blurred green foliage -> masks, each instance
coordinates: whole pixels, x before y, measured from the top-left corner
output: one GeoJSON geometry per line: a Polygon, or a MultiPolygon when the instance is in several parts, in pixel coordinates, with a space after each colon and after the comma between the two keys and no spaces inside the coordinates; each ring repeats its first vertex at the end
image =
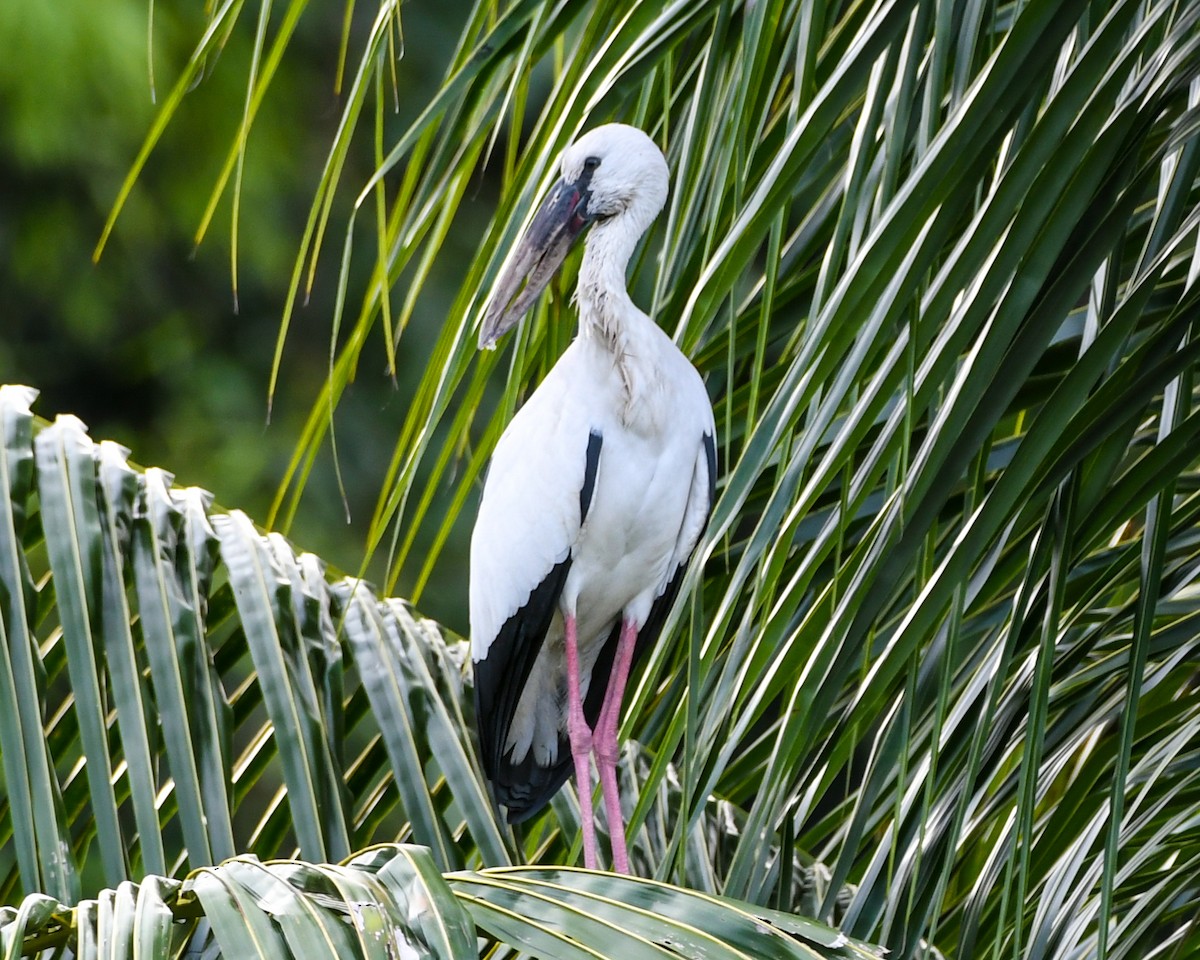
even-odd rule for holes
{"type": "MultiPolygon", "coordinates": [[[[311,301],[293,317],[271,420],[267,421],[267,385],[279,321],[303,225],[341,107],[336,85],[342,4],[310,4],[250,135],[242,188],[236,306],[230,277],[231,204],[228,194],[201,245],[193,238],[242,114],[256,9],[249,7],[155,149],[98,264],[92,265],[91,252],[123,179],[156,113],[155,99],[169,90],[206,24],[203,5],[125,0],[70,0],[46,5],[0,0],[0,315],[0,381],[27,383],[40,389],[39,413],[75,412],[98,438],[112,438],[131,448],[134,461],[172,470],[181,484],[205,486],[225,507],[240,507],[262,522],[304,420],[326,374],[338,253],[326,250],[311,301]]],[[[451,297],[438,294],[437,275],[400,348],[395,382],[386,372],[382,339],[337,411],[336,433],[344,503],[329,450],[318,462],[290,535],[299,545],[354,573],[363,560],[365,531],[386,468],[410,383],[418,379],[451,297]]],[[[395,126],[409,122],[441,80],[458,29],[456,4],[414,4],[404,9],[405,44],[396,63],[395,126]]],[[[465,541],[450,544],[438,579],[421,600],[426,611],[455,628],[465,630],[465,541]]],[[[342,209],[329,234],[340,239],[349,202],[374,168],[370,136],[359,136],[348,162],[342,209]]],[[[468,257],[480,225],[464,224],[459,246],[468,257]]],[[[367,9],[353,23],[349,55],[369,25],[367,9]]],[[[486,182],[469,207],[492,209],[486,182]]],[[[458,281],[458,271],[445,267],[447,287],[458,281]]],[[[378,577],[384,558],[378,557],[367,572],[378,577]]]]}

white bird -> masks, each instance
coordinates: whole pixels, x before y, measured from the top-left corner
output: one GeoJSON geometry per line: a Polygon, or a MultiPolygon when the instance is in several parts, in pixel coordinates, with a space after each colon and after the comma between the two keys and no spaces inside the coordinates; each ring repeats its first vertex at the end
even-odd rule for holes
{"type": "Polygon", "coordinates": [[[714,417],[700,374],[675,345],[629,298],[625,273],[636,244],[665,204],[669,176],[664,156],[645,132],[613,123],[588,132],[561,155],[560,178],[535,216],[497,281],[480,334],[480,347],[489,347],[519,321],[562,263],[573,242],[589,227],[577,288],[579,334],[504,431],[492,458],[471,543],[470,614],[477,714],[484,770],[510,823],[520,823],[540,811],[575,769],[581,809],[585,865],[597,866],[589,753],[595,754],[611,838],[613,869],[628,873],[628,858],[615,770],[621,702],[632,664],[659,634],[712,507],[715,477],[714,417]]]}

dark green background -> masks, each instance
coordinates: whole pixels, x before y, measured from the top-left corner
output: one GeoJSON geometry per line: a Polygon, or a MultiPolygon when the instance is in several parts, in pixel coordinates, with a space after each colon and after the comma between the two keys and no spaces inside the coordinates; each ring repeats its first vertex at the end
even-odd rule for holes
{"type": "MultiPolygon", "coordinates": [[[[199,3],[155,3],[152,41],[147,0],[70,0],[49,4],[0,1],[0,316],[0,381],[28,383],[41,391],[38,414],[77,413],[95,438],[121,441],[138,464],[163,466],[182,484],[204,486],[224,508],[241,508],[261,523],[326,373],[338,259],[349,205],[373,167],[370,123],[361,128],[349,158],[312,300],[293,315],[271,422],[266,422],[269,372],[293,264],[309,208],[342,106],[335,84],[343,4],[310,3],[254,126],[246,159],[240,219],[238,309],[234,307],[230,261],[231,201],[227,194],[204,242],[196,248],[193,237],[241,117],[258,5],[248,4],[219,58],[211,60],[151,157],[97,266],[90,256],[119,188],[155,115],[149,58],[159,101],[168,93],[206,23],[199,3]]],[[[419,376],[460,274],[446,265],[432,282],[398,348],[397,381],[386,375],[383,333],[378,331],[337,414],[338,452],[352,520],[347,525],[328,447],[316,467],[290,535],[298,545],[353,573],[363,561],[366,530],[405,408],[407,389],[419,376]]],[[[398,109],[388,120],[392,137],[417,113],[448,67],[458,30],[456,4],[413,2],[403,6],[404,48],[396,64],[398,109]]],[[[465,530],[458,530],[420,606],[455,629],[465,630],[465,530]]],[[[455,227],[442,263],[472,256],[482,223],[495,204],[494,189],[481,177],[455,227]]],[[[351,70],[374,11],[363,7],[355,16],[349,54],[351,70]]],[[[359,263],[370,261],[370,217],[365,218],[359,263]]],[[[367,575],[382,579],[382,557],[372,563],[367,575]]]]}

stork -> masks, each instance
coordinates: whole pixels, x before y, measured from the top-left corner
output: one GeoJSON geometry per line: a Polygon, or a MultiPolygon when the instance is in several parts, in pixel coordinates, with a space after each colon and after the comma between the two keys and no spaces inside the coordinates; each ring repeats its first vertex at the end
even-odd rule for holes
{"type": "Polygon", "coordinates": [[[669,176],[664,156],[647,134],[630,126],[609,123],[584,134],[560,157],[560,175],[499,276],[480,331],[480,346],[488,348],[519,321],[561,265],[572,245],[589,227],[577,285],[579,334],[503,432],[492,457],[472,538],[470,561],[470,619],[477,715],[484,771],[510,824],[523,822],[543,808],[574,770],[580,805],[585,866],[598,866],[589,755],[595,756],[610,835],[614,870],[628,872],[628,857],[616,773],[620,708],[633,663],[655,642],[706,523],[715,492],[714,415],[698,371],[661,329],[630,300],[625,273],[636,244],[666,203],[669,176]]]}

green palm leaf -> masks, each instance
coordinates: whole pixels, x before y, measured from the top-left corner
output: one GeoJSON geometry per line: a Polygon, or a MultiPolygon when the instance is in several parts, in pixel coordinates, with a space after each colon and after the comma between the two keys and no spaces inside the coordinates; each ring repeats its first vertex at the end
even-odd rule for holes
{"type": "MultiPolygon", "coordinates": [[[[633,692],[625,727],[635,860],[643,874],[772,909],[802,909],[904,956],[1185,956],[1197,945],[1195,656],[1200,597],[1200,464],[1196,444],[1199,5],[1155,0],[812,4],[795,1],[556,4],[474,3],[440,88],[402,131],[385,113],[389,38],[404,11],[390,2],[375,9],[297,256],[291,300],[335,267],[337,299],[329,380],[314,407],[271,519],[286,528],[347,386],[380,326],[382,353],[425,370],[407,402],[367,547],[389,551],[388,587],[403,574],[421,590],[444,569],[443,546],[463,537],[488,453],[521,397],[543,376],[570,338],[569,273],[527,320],[507,355],[475,353],[473,327],[497,270],[561,149],[580,129],[614,118],[643,125],[665,149],[675,178],[671,199],[630,274],[631,289],[697,362],[715,398],[723,469],[713,521],[667,633],[633,692]],[[476,233],[462,213],[482,170],[499,193],[491,220],[476,233]],[[473,249],[448,298],[432,287],[437,258],[473,249]],[[355,198],[344,238],[330,237],[342,186],[355,198]],[[356,150],[376,172],[344,185],[356,150]],[[410,337],[414,324],[438,330],[427,349],[410,337]]],[[[519,837],[497,822],[473,756],[461,643],[351,578],[328,584],[318,564],[234,516],[208,522],[204,500],[101,454],[99,506],[89,507],[86,447],[66,421],[33,448],[28,392],[9,390],[0,408],[6,430],[0,560],[5,640],[0,667],[0,736],[9,805],[0,814],[4,892],[47,892],[26,911],[47,918],[104,879],[179,874],[240,852],[333,859],[376,839],[424,843],[439,871],[571,859],[578,814],[569,790],[519,837]]],[[[618,898],[572,873],[545,879],[518,870],[449,881],[479,927],[546,955],[661,954],[664,907],[649,919],[618,898]],[[515,900],[549,911],[530,923],[515,900]],[[570,916],[586,938],[556,932],[570,916]]],[[[302,4],[275,20],[264,5],[242,122],[213,196],[229,184],[302,4]]],[[[217,931],[249,923],[237,867],[203,880],[217,931]]],[[[243,7],[221,7],[180,79],[182,91],[243,7]]],[[[270,942],[331,932],[309,911],[270,942]]],[[[147,140],[148,151],[182,98],[173,97],[147,140]]],[[[732,951],[734,927],[707,931],[732,951]]]]}
{"type": "Polygon", "coordinates": [[[7,386],[0,395],[10,476],[4,519],[20,539],[10,539],[4,586],[4,676],[15,695],[5,700],[4,747],[8,804],[0,810],[0,827],[13,854],[0,861],[0,884],[7,894],[50,888],[62,903],[79,898],[79,875],[99,869],[109,888],[158,868],[168,872],[211,865],[241,849],[270,856],[293,849],[315,861],[331,860],[375,839],[409,835],[436,847],[443,870],[478,862],[477,831],[489,856],[504,863],[511,858],[474,764],[462,710],[461,644],[399,604],[380,603],[362,582],[327,580],[317,559],[296,554],[281,536],[260,534],[244,515],[214,513],[203,491],[173,489],[162,470],[136,471],[114,444],[93,444],[76,418],[64,417],[34,433],[31,391],[7,386]],[[387,704],[421,712],[410,725],[409,748],[388,753],[378,744],[396,739],[387,704]],[[376,806],[401,783],[404,808],[382,810],[363,800],[374,790],[376,806]],[[385,694],[375,688],[384,662],[398,664],[385,694]],[[359,621],[366,616],[376,630],[369,636],[359,621]],[[40,839],[46,829],[55,830],[53,844],[40,839]],[[413,794],[431,801],[419,812],[413,794]],[[446,782],[461,800],[450,805],[446,782]]]}
{"type": "Polygon", "coordinates": [[[49,896],[29,896],[20,909],[0,912],[0,944],[9,954],[70,948],[73,956],[176,956],[182,951],[260,958],[308,956],[461,958],[476,956],[476,924],[493,943],[529,948],[535,955],[572,958],[604,956],[750,958],[878,958],[880,952],[820,924],[654,882],[573,870],[508,870],[455,873],[443,878],[425,848],[393,845],[369,848],[343,864],[323,866],[240,857],[217,866],[198,869],[181,882],[154,878],[102,893],[70,910],[49,896]]]}

